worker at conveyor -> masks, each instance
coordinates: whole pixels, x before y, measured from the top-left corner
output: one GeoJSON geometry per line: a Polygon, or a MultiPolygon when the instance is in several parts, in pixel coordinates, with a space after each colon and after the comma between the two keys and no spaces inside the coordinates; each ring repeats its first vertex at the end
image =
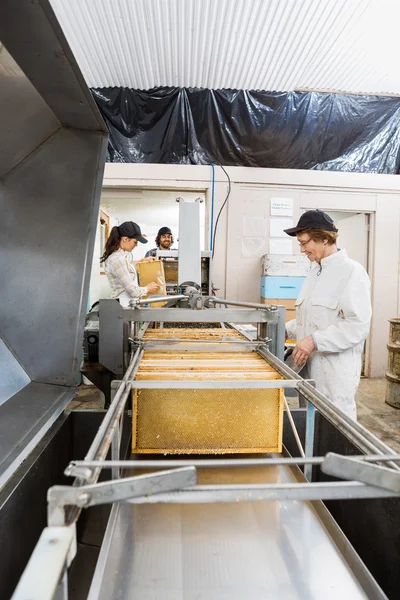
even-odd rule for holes
{"type": "Polygon", "coordinates": [[[317,389],[325,395],[349,416],[356,420],[356,409],[355,396],[359,383],[361,371],[361,358],[365,340],[369,332],[371,313],[370,290],[370,280],[364,268],[357,262],[349,258],[344,249],[338,249],[337,244],[338,231],[329,215],[319,210],[309,210],[302,215],[296,227],[285,230],[288,235],[297,237],[301,250],[313,264],[296,301],[296,319],[286,323],[289,338],[297,340],[292,358],[295,365],[307,364],[307,375],[315,381],[317,389]]]}
{"type": "Polygon", "coordinates": [[[156,247],[150,250],[146,253],[145,257],[155,257],[157,250],[165,251],[171,249],[173,244],[174,240],[171,229],[165,226],[160,228],[155,239],[156,247]]]}
{"type": "MultiPolygon", "coordinates": [[[[104,270],[112,290],[112,298],[116,298],[120,300],[121,304],[127,306],[130,299],[141,297],[155,292],[159,287],[157,283],[153,282],[144,287],[139,287],[137,274],[134,262],[131,253],[138,243],[147,243],[148,241],[141,233],[139,225],[130,220],[112,228],[110,235],[106,243],[104,252],[100,260],[104,265],[104,270]]],[[[151,262],[153,258],[143,258],[141,262],[151,262]]]]}

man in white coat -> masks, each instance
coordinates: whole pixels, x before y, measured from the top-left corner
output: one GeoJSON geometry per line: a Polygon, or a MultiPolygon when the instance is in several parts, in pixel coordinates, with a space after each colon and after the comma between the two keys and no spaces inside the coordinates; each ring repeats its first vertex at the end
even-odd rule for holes
{"type": "Polygon", "coordinates": [[[302,253],[306,254],[312,264],[310,272],[305,281],[296,302],[296,319],[286,324],[289,337],[298,341],[292,355],[295,366],[307,363],[308,376],[315,380],[317,389],[325,395],[351,418],[356,419],[356,409],[355,396],[359,383],[361,371],[361,358],[365,340],[369,332],[371,315],[370,282],[368,275],[361,265],[348,257],[345,250],[337,248],[338,231],[329,215],[319,210],[310,210],[302,215],[296,227],[284,231],[289,235],[297,237],[302,253]]]}

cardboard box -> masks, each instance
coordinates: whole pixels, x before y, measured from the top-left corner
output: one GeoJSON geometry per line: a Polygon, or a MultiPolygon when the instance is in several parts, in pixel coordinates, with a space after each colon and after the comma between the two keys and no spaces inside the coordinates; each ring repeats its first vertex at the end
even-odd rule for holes
{"type": "Polygon", "coordinates": [[[286,322],[296,318],[295,300],[271,299],[261,298],[260,302],[264,304],[269,304],[285,306],[286,308],[286,322]]]}
{"type": "MultiPolygon", "coordinates": [[[[163,262],[160,260],[156,260],[152,262],[139,262],[136,267],[138,272],[139,284],[142,288],[153,282],[157,283],[159,287],[155,293],[148,296],[144,296],[144,298],[150,297],[165,296],[166,294],[166,286],[163,262]]],[[[152,303],[152,307],[162,307],[166,302],[160,302],[158,303],[152,303]]]]}

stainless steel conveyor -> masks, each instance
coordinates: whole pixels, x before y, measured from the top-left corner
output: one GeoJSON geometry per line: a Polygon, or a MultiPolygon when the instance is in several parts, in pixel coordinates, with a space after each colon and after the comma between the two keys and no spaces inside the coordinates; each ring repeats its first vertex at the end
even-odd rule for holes
{"type": "MultiPolygon", "coordinates": [[[[89,595],[89,600],[130,600],[135,597],[144,600],[255,600],[268,599],[335,600],[339,598],[355,600],[369,597],[360,583],[371,586],[371,577],[321,502],[293,501],[266,501],[195,504],[120,504],[113,507],[89,595]]],[[[292,483],[305,480],[297,467],[273,466],[261,467],[199,470],[198,479],[201,484],[254,483],[292,483]]],[[[377,587],[373,597],[384,597],[377,587]]]]}

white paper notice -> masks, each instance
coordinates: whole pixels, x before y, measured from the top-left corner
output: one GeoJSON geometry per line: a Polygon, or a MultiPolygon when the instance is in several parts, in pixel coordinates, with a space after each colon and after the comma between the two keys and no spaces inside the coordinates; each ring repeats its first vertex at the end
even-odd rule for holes
{"type": "Polygon", "coordinates": [[[242,226],[242,235],[244,238],[251,237],[266,237],[266,217],[243,217],[242,226]]]}
{"type": "Polygon", "coordinates": [[[265,244],[266,240],[265,237],[260,238],[258,237],[242,237],[242,257],[246,258],[255,257],[260,257],[265,251],[265,244]]]}
{"type": "Polygon", "coordinates": [[[281,237],[281,238],[285,235],[284,230],[293,227],[293,218],[288,218],[272,217],[270,220],[270,237],[281,237]]]}
{"type": "Polygon", "coordinates": [[[284,238],[270,238],[270,254],[278,254],[293,255],[293,240],[289,237],[284,238]]]}
{"type": "Polygon", "coordinates": [[[289,198],[271,198],[271,216],[280,216],[293,217],[293,199],[289,198]]]}

